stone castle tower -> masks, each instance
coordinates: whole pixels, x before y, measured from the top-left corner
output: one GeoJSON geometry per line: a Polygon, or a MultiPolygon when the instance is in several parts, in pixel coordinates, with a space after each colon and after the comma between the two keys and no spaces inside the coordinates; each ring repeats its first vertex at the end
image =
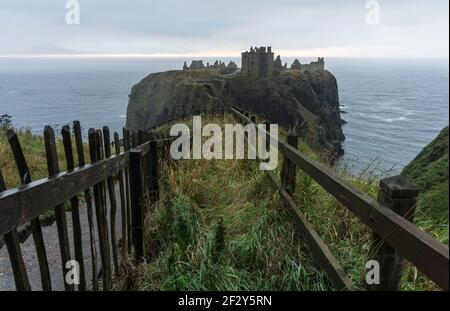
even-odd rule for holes
{"type": "Polygon", "coordinates": [[[242,53],[242,65],[241,74],[248,75],[258,77],[264,77],[271,76],[273,72],[274,68],[274,54],[272,51],[271,47],[265,47],[255,48],[251,47],[249,51],[242,53]]]}

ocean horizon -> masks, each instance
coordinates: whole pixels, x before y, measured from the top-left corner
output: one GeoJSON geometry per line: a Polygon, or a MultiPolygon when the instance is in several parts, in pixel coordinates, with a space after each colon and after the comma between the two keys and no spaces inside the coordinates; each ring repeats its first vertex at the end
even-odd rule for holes
{"type": "MultiPolygon", "coordinates": [[[[380,175],[399,173],[449,122],[449,81],[448,60],[398,59],[325,58],[325,67],[335,75],[338,83],[342,117],[348,123],[343,126],[346,139],[343,145],[345,154],[341,162],[356,174],[371,165],[371,170],[380,175]]],[[[120,133],[125,124],[128,96],[132,87],[150,73],[181,69],[185,60],[189,63],[192,59],[176,58],[113,58],[59,59],[37,58],[0,58],[0,114],[11,114],[14,127],[27,128],[40,135],[45,125],[51,125],[58,128],[75,120],[81,121],[85,136],[88,128],[106,125],[112,130],[120,133]]],[[[240,66],[240,58],[219,58],[226,62],[233,60],[240,66]]],[[[290,65],[295,58],[281,58],[290,65]]],[[[301,63],[308,62],[312,58],[300,58],[301,63]]],[[[204,58],[205,63],[216,59],[204,58]]]]}

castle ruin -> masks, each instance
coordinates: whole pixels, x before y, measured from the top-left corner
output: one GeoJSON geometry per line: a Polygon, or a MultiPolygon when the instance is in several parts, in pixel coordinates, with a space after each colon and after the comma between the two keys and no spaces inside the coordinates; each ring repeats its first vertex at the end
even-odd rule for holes
{"type": "MultiPolygon", "coordinates": [[[[317,61],[314,61],[307,64],[303,64],[296,58],[289,69],[287,63],[283,64],[280,55],[274,60],[274,54],[271,47],[267,47],[251,47],[250,50],[242,53],[242,63],[241,74],[254,77],[261,78],[272,76],[275,73],[287,70],[298,70],[302,72],[313,72],[323,70],[325,69],[325,62],[323,57],[319,57],[317,61]]],[[[184,62],[183,71],[196,70],[214,70],[224,75],[235,74],[239,69],[236,63],[231,60],[228,65],[221,61],[216,61],[212,64],[209,63],[205,66],[202,60],[193,60],[189,67],[186,62],[184,62]]]]}
{"type": "Polygon", "coordinates": [[[248,75],[258,77],[264,77],[271,76],[273,72],[274,68],[274,54],[272,51],[271,47],[265,47],[255,48],[251,47],[250,50],[242,53],[242,65],[241,74],[248,75]]]}
{"type": "MultiPolygon", "coordinates": [[[[287,70],[288,68],[287,64],[282,64],[281,58],[279,55],[275,60],[271,47],[265,47],[255,48],[251,47],[250,50],[242,53],[242,65],[241,74],[257,77],[266,77],[270,76],[275,72],[279,72],[283,70],[287,70]]],[[[299,70],[303,72],[312,72],[325,69],[325,65],[324,58],[318,58],[317,62],[311,62],[308,64],[301,64],[297,58],[289,69],[293,70],[299,70]]]]}
{"type": "Polygon", "coordinates": [[[239,69],[236,63],[232,61],[229,62],[228,65],[221,61],[217,60],[216,60],[213,65],[208,62],[206,66],[204,64],[202,60],[192,60],[192,62],[190,66],[187,65],[187,62],[184,62],[183,70],[185,71],[192,70],[215,70],[222,74],[231,74],[235,72],[239,69]]]}
{"type": "Polygon", "coordinates": [[[291,66],[292,71],[293,70],[297,70],[306,71],[312,72],[325,69],[325,64],[323,56],[321,59],[320,56],[316,62],[311,62],[308,64],[301,64],[296,58],[295,60],[291,66]]]}

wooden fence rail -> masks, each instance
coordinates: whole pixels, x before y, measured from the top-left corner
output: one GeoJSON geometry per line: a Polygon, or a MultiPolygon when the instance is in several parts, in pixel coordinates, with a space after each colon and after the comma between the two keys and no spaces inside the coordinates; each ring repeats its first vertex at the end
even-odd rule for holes
{"type": "MultiPolygon", "coordinates": [[[[49,177],[35,181],[32,180],[18,137],[12,130],[8,131],[8,138],[23,186],[19,188],[7,189],[0,169],[0,235],[4,235],[9,254],[17,290],[26,291],[31,289],[17,234],[17,227],[30,221],[41,274],[41,289],[52,290],[47,254],[40,223],[39,216],[50,209],[54,209],[59,241],[63,278],[68,273],[70,266],[66,264],[74,258],[79,265],[80,281],[76,289],[85,291],[88,287],[82,244],[79,195],[82,194],[86,203],[89,231],[92,271],[91,289],[98,290],[97,252],[101,253],[102,289],[107,290],[112,289],[112,273],[120,276],[120,260],[133,250],[138,257],[143,257],[143,235],[142,231],[143,215],[140,209],[144,203],[144,196],[156,201],[159,195],[158,179],[159,175],[158,143],[170,140],[174,138],[163,138],[151,141],[151,136],[124,129],[123,151],[121,151],[118,133],[114,133],[115,150],[113,155],[109,129],[105,126],[101,130],[89,129],[89,151],[91,163],[86,165],[80,123],[76,120],[73,124],[73,137],[69,126],[64,126],[61,131],[67,170],[60,173],[54,129],[48,126],[43,130],[49,177]],[[73,242],[75,253],[71,255],[65,208],[66,201],[70,204],[73,227],[73,242]],[[122,252],[117,251],[119,243],[116,231],[116,216],[119,207],[122,221],[121,226],[122,252]],[[136,176],[141,176],[142,191],[136,195],[136,176]],[[73,146],[77,148],[78,166],[75,165],[73,146]],[[139,162],[147,164],[136,169],[136,154],[139,158],[139,162]],[[116,198],[115,184],[117,180],[120,198],[116,198]],[[139,216],[141,232],[137,232],[139,216]],[[135,146],[134,150],[130,148],[131,140],[135,146]],[[98,236],[99,248],[97,249],[96,236],[98,236]],[[137,197],[139,204],[135,203],[137,197]]],[[[74,290],[75,286],[64,281],[65,290],[74,290]]]]}
{"type": "MultiPolygon", "coordinates": [[[[279,141],[275,136],[270,142],[274,142],[276,148],[299,169],[301,169],[361,220],[380,238],[396,252],[395,256],[404,257],[443,289],[448,290],[449,286],[449,248],[420,229],[398,212],[384,205],[388,201],[378,202],[351,186],[318,163],[310,159],[293,146],[283,141],[279,141]]],[[[410,186],[402,177],[396,177],[380,182],[390,194],[400,193],[401,194],[408,193],[407,202],[408,206],[403,206],[403,210],[410,211],[415,201],[410,198],[417,196],[417,191],[410,186]]],[[[230,109],[237,119],[246,123],[251,123],[250,114],[231,107],[230,109]]],[[[390,287],[385,289],[396,290],[399,280],[393,271],[391,275],[397,279],[390,287]]],[[[266,137],[271,137],[270,133],[266,131],[266,137]]],[[[389,266],[388,271],[393,269],[389,266]]]]}
{"type": "MultiPolygon", "coordinates": [[[[152,204],[159,199],[160,144],[165,145],[175,138],[158,137],[150,134],[156,127],[137,132],[124,128],[122,140],[116,132],[112,138],[107,126],[101,130],[89,129],[89,152],[91,163],[85,164],[80,122],[75,121],[73,125],[73,135],[78,161],[77,167],[74,158],[72,135],[69,126],[62,127],[62,135],[67,171],[59,172],[55,134],[51,127],[45,127],[44,135],[49,177],[33,182],[17,135],[11,129],[7,134],[23,187],[6,190],[0,170],[0,235],[4,235],[12,266],[17,290],[31,290],[17,235],[17,227],[30,221],[41,274],[41,285],[43,290],[52,290],[46,251],[39,216],[49,209],[55,209],[62,265],[63,276],[68,271],[64,263],[72,258],[70,252],[64,203],[70,202],[73,229],[74,259],[81,263],[83,257],[79,212],[79,195],[83,194],[87,210],[92,268],[92,290],[98,290],[97,250],[100,254],[103,290],[111,289],[113,274],[120,275],[120,259],[134,251],[135,259],[139,262],[145,255],[143,239],[144,219],[147,215],[145,197],[152,204]],[[116,230],[116,219],[119,209],[121,217],[120,233],[122,249],[118,250],[119,241],[116,230]],[[119,187],[119,197],[116,197],[115,184],[119,187]],[[97,247],[95,230],[97,230],[99,244],[97,247]]],[[[353,213],[374,232],[374,241],[385,246],[378,248],[378,254],[371,254],[390,268],[382,273],[382,279],[385,285],[374,289],[397,289],[404,257],[442,288],[448,290],[449,265],[449,249],[410,222],[417,192],[401,178],[397,177],[382,181],[382,191],[377,202],[349,185],[322,166],[304,155],[296,147],[296,137],[290,137],[287,142],[279,141],[266,130],[266,144],[273,143],[284,156],[281,182],[272,171],[267,174],[280,194],[283,202],[289,209],[307,238],[312,250],[337,289],[353,289],[352,283],[328,248],[296,205],[290,196],[295,190],[295,170],[301,169],[353,213]],[[380,256],[380,248],[382,253],[393,256],[380,256]]],[[[179,115],[163,124],[170,123],[197,114],[224,117],[226,111],[242,123],[255,123],[257,118],[249,113],[232,107],[221,107],[214,110],[199,110],[179,115]]],[[[85,266],[80,266],[81,278],[78,290],[88,289],[85,266]]],[[[67,291],[75,289],[72,285],[64,283],[67,291]]]]}
{"type": "MultiPolygon", "coordinates": [[[[142,131],[132,131],[123,127],[123,139],[115,132],[112,139],[108,126],[99,129],[89,129],[88,136],[89,157],[91,163],[87,164],[85,158],[85,145],[82,140],[80,121],[73,121],[73,135],[69,126],[65,125],[61,132],[67,170],[60,173],[55,134],[53,128],[47,125],[44,130],[45,150],[49,177],[33,181],[17,135],[11,129],[6,133],[17,167],[22,187],[7,190],[0,169],[0,235],[4,236],[9,255],[17,290],[32,290],[29,281],[18,238],[17,227],[30,222],[40,270],[42,290],[52,290],[47,254],[42,232],[39,216],[50,209],[54,209],[57,226],[63,278],[70,268],[65,264],[74,258],[79,264],[80,282],[75,289],[84,290],[88,288],[82,243],[80,213],[80,195],[84,196],[87,212],[91,261],[91,289],[99,290],[97,274],[102,271],[102,289],[107,290],[112,289],[112,274],[120,276],[120,260],[134,251],[135,258],[140,261],[144,255],[143,224],[145,215],[144,204],[155,203],[159,198],[159,155],[161,147],[176,138],[158,137],[150,133],[158,126],[142,131]],[[65,208],[66,201],[70,204],[73,228],[73,243],[75,253],[71,255],[65,208]],[[119,210],[121,217],[120,244],[116,230],[116,218],[119,210]],[[97,254],[100,254],[101,270],[97,266],[97,254]],[[118,184],[120,196],[116,197],[115,184],[118,184]],[[75,162],[73,146],[75,145],[78,165],[75,162]],[[118,248],[119,243],[122,247],[120,254],[118,248]],[[150,202],[144,202],[144,198],[148,198],[150,202]]],[[[170,123],[203,112],[198,110],[187,114],[182,114],[164,123],[170,123]]],[[[64,282],[65,290],[74,290],[76,286],[64,282]]]]}

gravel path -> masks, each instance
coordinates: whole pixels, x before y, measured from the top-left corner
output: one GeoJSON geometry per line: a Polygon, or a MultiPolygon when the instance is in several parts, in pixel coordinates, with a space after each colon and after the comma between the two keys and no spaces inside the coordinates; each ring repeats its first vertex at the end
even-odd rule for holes
{"type": "MultiPolygon", "coordinates": [[[[56,222],[50,226],[42,227],[43,236],[46,248],[52,285],[52,289],[56,291],[60,290],[64,290],[64,284],[57,231],[56,222]]],[[[22,252],[32,290],[41,290],[41,282],[38,262],[32,235],[21,245],[22,252]]],[[[80,204],[80,216],[82,231],[83,250],[84,262],[86,273],[86,281],[88,286],[91,287],[92,281],[92,271],[88,221],[86,203],[80,204]]],[[[0,248],[0,291],[14,291],[16,290],[8,253],[6,246],[0,248]]],[[[121,238],[121,223],[120,200],[118,187],[116,187],[116,199],[117,203],[116,222],[116,237],[118,243],[121,238]]],[[[74,258],[72,215],[68,211],[66,214],[71,252],[71,257],[74,258]]],[[[97,252],[97,272],[101,266],[100,261],[99,244],[97,234],[98,235],[95,217],[95,208],[94,211],[94,218],[97,252]]],[[[108,201],[108,228],[110,231],[109,212],[109,198],[108,201]]],[[[101,288],[101,278],[99,278],[99,285],[101,288]]],[[[111,259],[112,269],[113,264],[111,259]]]]}

